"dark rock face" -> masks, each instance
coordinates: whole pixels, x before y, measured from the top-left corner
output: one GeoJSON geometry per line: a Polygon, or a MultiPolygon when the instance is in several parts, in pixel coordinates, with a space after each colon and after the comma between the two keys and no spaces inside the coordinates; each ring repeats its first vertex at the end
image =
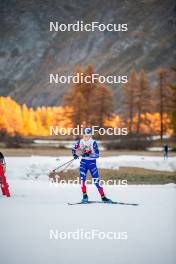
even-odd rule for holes
{"type": "MultiPolygon", "coordinates": [[[[135,65],[137,69],[143,68],[149,75],[152,81],[155,70],[159,67],[169,67],[175,63],[174,58],[176,54],[175,46],[176,34],[176,18],[175,20],[176,9],[174,0],[108,0],[91,0],[87,1],[77,0],[6,0],[0,0],[0,23],[1,27],[0,38],[0,95],[4,96],[9,95],[20,103],[27,103],[27,105],[35,107],[43,105],[57,105],[62,102],[62,98],[69,86],[68,84],[49,84],[49,73],[56,73],[69,75],[73,74],[76,65],[80,64],[84,67],[91,62],[94,66],[96,73],[107,75],[127,75],[131,67],[135,65]],[[102,23],[128,23],[128,32],[49,32],[49,21],[64,23],[74,23],[78,20],[82,20],[85,22],[98,21],[102,23]]],[[[121,85],[108,85],[113,92],[115,105],[117,110],[120,105],[121,89],[121,85]]]]}

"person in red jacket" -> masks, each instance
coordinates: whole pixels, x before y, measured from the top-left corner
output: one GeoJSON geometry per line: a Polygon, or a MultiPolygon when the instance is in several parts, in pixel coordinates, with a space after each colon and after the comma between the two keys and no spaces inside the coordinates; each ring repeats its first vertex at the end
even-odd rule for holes
{"type": "Polygon", "coordinates": [[[2,194],[8,197],[10,197],[9,187],[7,182],[6,179],[5,174],[6,166],[4,157],[2,153],[0,151],[0,185],[2,192],[2,194]]]}

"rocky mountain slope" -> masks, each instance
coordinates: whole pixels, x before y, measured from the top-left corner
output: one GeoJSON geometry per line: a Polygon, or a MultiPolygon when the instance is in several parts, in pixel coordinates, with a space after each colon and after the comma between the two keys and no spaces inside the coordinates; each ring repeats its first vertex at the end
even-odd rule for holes
{"type": "MultiPolygon", "coordinates": [[[[80,64],[84,67],[91,62],[94,66],[96,73],[107,75],[127,75],[131,67],[134,66],[138,69],[144,68],[149,75],[152,82],[155,70],[159,67],[169,67],[175,63],[174,58],[176,54],[175,46],[176,34],[176,21],[175,17],[176,11],[175,0],[169,0],[91,0],[87,1],[77,0],[6,0],[7,1],[0,0],[0,73],[0,95],[4,96],[9,95],[20,103],[25,103],[29,106],[37,107],[43,105],[57,105],[61,103],[63,96],[69,88],[69,84],[49,84],[49,73],[69,74],[73,74],[76,65],[80,64]],[[102,23],[128,23],[129,32],[49,32],[49,22],[73,23],[78,20],[82,20],[85,22],[98,21],[102,23]]],[[[121,104],[120,100],[121,96],[121,85],[110,85],[109,87],[113,92],[115,105],[117,110],[121,104]]]]}

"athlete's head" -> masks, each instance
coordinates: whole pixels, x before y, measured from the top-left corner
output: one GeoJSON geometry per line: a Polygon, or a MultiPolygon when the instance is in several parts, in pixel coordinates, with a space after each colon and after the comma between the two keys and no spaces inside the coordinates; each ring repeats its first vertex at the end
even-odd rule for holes
{"type": "Polygon", "coordinates": [[[92,136],[92,132],[91,128],[84,128],[83,133],[83,139],[85,140],[89,140],[92,136]]]}

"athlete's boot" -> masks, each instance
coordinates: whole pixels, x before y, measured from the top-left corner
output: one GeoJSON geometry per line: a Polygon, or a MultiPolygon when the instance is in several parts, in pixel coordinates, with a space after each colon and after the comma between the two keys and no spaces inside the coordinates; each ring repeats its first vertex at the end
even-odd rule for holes
{"type": "Polygon", "coordinates": [[[87,193],[83,193],[83,198],[81,202],[84,203],[88,203],[88,197],[87,193]]]}
{"type": "Polygon", "coordinates": [[[112,203],[112,200],[107,198],[105,195],[103,195],[101,196],[102,202],[107,203],[112,203]]]}

